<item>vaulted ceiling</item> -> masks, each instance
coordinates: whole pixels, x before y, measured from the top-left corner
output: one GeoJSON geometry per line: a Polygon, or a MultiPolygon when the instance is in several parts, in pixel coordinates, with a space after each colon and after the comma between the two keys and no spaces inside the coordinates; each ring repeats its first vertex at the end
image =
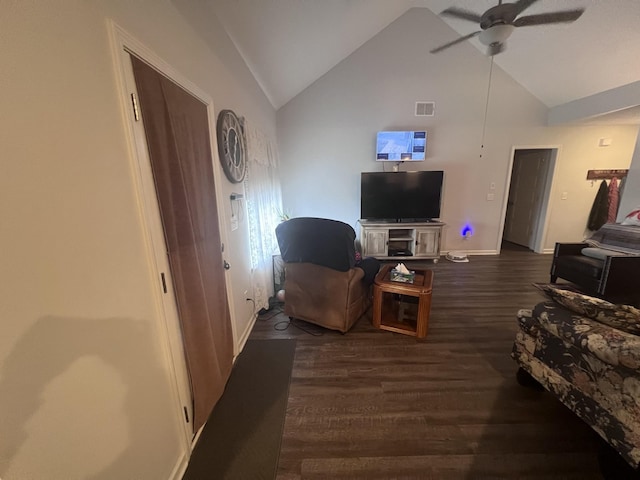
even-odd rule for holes
{"type": "MultiPolygon", "coordinates": [[[[429,9],[435,20],[445,22],[451,27],[450,35],[433,37],[424,48],[429,50],[477,30],[478,26],[471,22],[437,16],[441,11],[452,6],[480,13],[497,4],[497,0],[208,0],[212,11],[220,20],[274,107],[281,107],[392,22],[413,7],[429,9]]],[[[507,50],[494,57],[494,62],[547,106],[552,107],[640,80],[640,0],[539,0],[526,10],[526,15],[584,7],[586,12],[574,23],[517,28],[509,38],[507,50]]],[[[636,109],[625,112],[624,123],[640,123],[640,115],[636,109]]],[[[458,44],[436,55],[456,55],[458,44]]],[[[475,37],[470,42],[484,53],[485,48],[475,37]]]]}

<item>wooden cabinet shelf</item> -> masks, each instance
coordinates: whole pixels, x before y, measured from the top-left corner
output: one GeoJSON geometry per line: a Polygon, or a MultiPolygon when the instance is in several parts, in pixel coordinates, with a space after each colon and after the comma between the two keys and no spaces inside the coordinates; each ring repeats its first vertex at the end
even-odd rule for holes
{"type": "Polygon", "coordinates": [[[389,241],[412,241],[414,238],[410,236],[406,237],[395,237],[395,236],[389,238],[389,241]]]}

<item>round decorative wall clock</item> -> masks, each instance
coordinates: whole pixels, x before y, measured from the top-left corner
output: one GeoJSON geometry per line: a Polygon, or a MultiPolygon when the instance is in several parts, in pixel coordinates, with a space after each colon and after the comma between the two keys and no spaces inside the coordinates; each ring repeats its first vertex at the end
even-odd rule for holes
{"type": "Polygon", "coordinates": [[[217,130],[218,150],[221,164],[228,179],[233,183],[239,183],[244,179],[246,168],[246,145],[243,127],[240,121],[234,112],[230,110],[223,110],[218,114],[217,125],[217,130]]]}

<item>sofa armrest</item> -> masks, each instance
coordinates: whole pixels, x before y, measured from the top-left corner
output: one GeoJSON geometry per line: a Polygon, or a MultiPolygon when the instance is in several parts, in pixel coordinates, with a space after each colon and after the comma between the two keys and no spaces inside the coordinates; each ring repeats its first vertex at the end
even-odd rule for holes
{"type": "Polygon", "coordinates": [[[556,243],[554,253],[554,257],[566,255],[580,255],[582,249],[587,247],[590,245],[584,242],[579,243],[556,243]]]}
{"type": "Polygon", "coordinates": [[[631,292],[640,292],[640,256],[607,256],[604,261],[603,272],[600,281],[599,293],[604,295],[631,292]]]}
{"type": "Polygon", "coordinates": [[[586,242],[576,243],[561,243],[557,242],[555,245],[553,260],[551,265],[550,274],[550,279],[551,283],[555,283],[558,277],[564,278],[574,283],[580,284],[589,283],[588,287],[595,290],[599,287],[598,279],[599,275],[594,275],[593,278],[586,276],[582,273],[577,274],[573,272],[569,275],[563,269],[558,267],[558,259],[566,257],[577,257],[582,256],[581,250],[589,246],[586,242]]]}
{"type": "Polygon", "coordinates": [[[546,331],[566,344],[573,345],[577,350],[590,353],[606,364],[616,367],[623,367],[632,371],[636,375],[640,375],[640,336],[620,330],[594,319],[577,314],[554,302],[542,302],[534,307],[532,314],[533,319],[546,331]]]}

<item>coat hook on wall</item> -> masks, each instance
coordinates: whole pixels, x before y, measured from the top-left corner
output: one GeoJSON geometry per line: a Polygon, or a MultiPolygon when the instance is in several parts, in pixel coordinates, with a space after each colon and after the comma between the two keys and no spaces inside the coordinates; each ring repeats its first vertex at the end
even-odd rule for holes
{"type": "Polygon", "coordinates": [[[592,180],[592,185],[595,180],[609,180],[615,178],[619,180],[627,176],[628,172],[628,169],[602,169],[600,170],[588,170],[587,175],[587,180],[592,180]]]}
{"type": "Polygon", "coordinates": [[[628,173],[628,169],[603,169],[599,170],[588,170],[587,175],[587,180],[591,180],[591,187],[594,187],[596,180],[610,180],[614,178],[621,180],[626,177],[628,173]]]}

